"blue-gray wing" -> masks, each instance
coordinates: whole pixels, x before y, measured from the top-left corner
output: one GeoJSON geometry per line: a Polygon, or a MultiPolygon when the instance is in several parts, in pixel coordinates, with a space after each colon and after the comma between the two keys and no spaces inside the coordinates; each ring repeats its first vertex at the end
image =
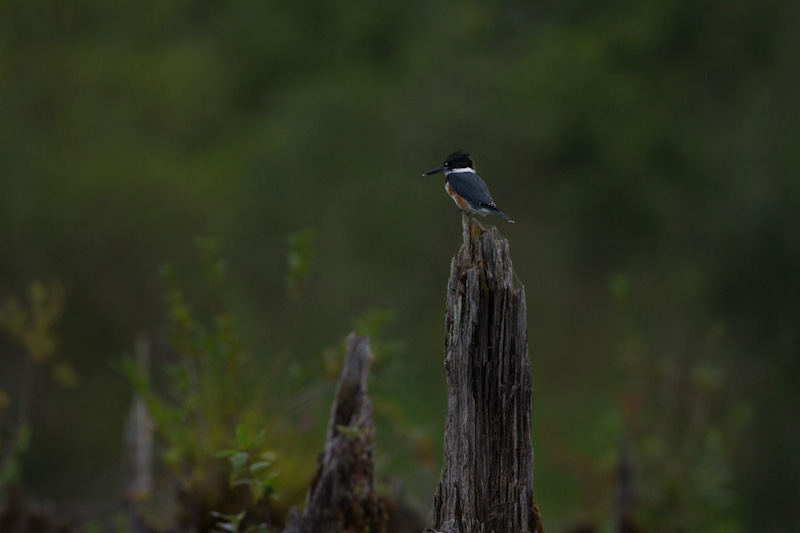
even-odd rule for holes
{"type": "Polygon", "coordinates": [[[448,175],[448,179],[451,187],[457,194],[463,197],[475,206],[483,206],[491,208],[497,208],[486,185],[478,175],[471,172],[453,172],[448,175]]]}

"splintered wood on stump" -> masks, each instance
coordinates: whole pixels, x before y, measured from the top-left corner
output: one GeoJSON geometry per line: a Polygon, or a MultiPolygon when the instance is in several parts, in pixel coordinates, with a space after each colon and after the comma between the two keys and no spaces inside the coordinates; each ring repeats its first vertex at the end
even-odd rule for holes
{"type": "Polygon", "coordinates": [[[302,515],[297,507],[291,510],[284,533],[336,533],[348,531],[369,531],[375,533],[384,533],[386,528],[386,518],[381,500],[373,491],[373,437],[372,406],[367,394],[367,377],[372,356],[369,338],[351,333],[347,339],[347,351],[333,404],[324,448],[318,458],[319,466],[308,490],[305,509],[302,515]]]}
{"type": "Polygon", "coordinates": [[[477,222],[464,216],[464,244],[452,261],[448,290],[446,318],[445,367],[449,395],[444,444],[444,468],[434,499],[431,531],[470,533],[535,532],[541,529],[533,504],[533,451],[531,445],[531,370],[527,349],[526,306],[523,286],[515,289],[508,242],[499,236],[496,229],[487,230],[477,222]]]}

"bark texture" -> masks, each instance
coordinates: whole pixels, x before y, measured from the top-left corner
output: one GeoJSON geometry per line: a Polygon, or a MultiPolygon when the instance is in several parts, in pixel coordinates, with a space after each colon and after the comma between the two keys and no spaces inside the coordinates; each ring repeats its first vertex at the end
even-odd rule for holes
{"type": "Polygon", "coordinates": [[[347,340],[348,348],[333,404],[325,445],[318,458],[318,469],[308,491],[304,514],[294,507],[290,513],[285,533],[335,533],[351,531],[381,533],[386,531],[386,517],[381,500],[373,492],[373,437],[372,406],[367,394],[367,377],[372,357],[369,336],[360,337],[351,332],[347,340]]]}
{"type": "Polygon", "coordinates": [[[526,305],[523,286],[515,289],[508,242],[499,236],[495,229],[487,230],[477,222],[464,216],[464,244],[452,261],[448,290],[446,320],[445,365],[449,397],[444,446],[444,469],[434,499],[431,531],[473,533],[541,532],[541,526],[533,506],[533,452],[530,441],[532,376],[527,350],[526,305]]]}

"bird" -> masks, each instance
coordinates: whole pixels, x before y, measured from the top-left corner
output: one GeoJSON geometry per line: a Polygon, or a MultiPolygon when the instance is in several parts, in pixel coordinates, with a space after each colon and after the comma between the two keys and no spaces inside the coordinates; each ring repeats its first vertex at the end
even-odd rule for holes
{"type": "Polygon", "coordinates": [[[512,219],[497,208],[484,181],[476,174],[474,162],[470,154],[464,151],[457,151],[448,156],[442,165],[422,174],[426,176],[443,172],[445,176],[444,186],[447,192],[461,210],[468,214],[473,213],[478,213],[482,215],[492,214],[500,217],[511,223],[515,223],[512,219]]]}

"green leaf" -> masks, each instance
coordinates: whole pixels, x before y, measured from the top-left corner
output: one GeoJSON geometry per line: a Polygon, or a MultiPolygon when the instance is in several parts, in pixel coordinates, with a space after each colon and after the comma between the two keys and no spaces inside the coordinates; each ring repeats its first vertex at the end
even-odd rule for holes
{"type": "Polygon", "coordinates": [[[230,456],[229,460],[234,470],[237,471],[243,468],[247,463],[250,455],[246,452],[237,452],[230,456]]]}
{"type": "Polygon", "coordinates": [[[216,456],[222,458],[226,458],[231,456],[237,453],[239,453],[239,450],[233,449],[224,449],[226,450],[221,450],[216,453],[216,456]]]}
{"type": "Polygon", "coordinates": [[[254,481],[249,484],[249,488],[252,496],[253,502],[256,502],[262,499],[264,495],[264,484],[254,481]]]}
{"type": "Polygon", "coordinates": [[[260,447],[266,435],[266,428],[262,428],[254,440],[252,444],[252,448],[256,448],[260,447]]]}
{"type": "Polygon", "coordinates": [[[238,424],[236,428],[236,435],[237,443],[241,449],[249,449],[251,442],[248,430],[244,424],[238,424]]]}
{"type": "Polygon", "coordinates": [[[258,462],[251,464],[249,470],[253,473],[258,472],[256,471],[267,469],[270,465],[271,467],[272,462],[268,461],[260,461],[262,462],[258,462]]]}

